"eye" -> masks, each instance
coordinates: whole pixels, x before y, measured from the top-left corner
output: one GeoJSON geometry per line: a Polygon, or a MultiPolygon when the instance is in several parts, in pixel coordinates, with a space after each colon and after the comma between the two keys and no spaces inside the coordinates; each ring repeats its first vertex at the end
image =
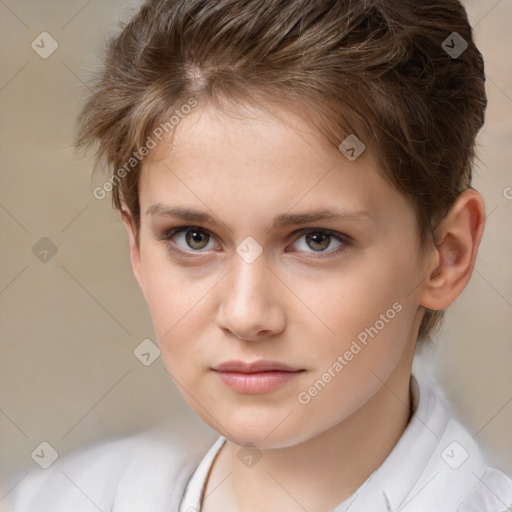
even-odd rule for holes
{"type": "Polygon", "coordinates": [[[179,226],[165,233],[165,235],[161,238],[166,241],[169,251],[175,253],[198,252],[203,252],[207,250],[215,248],[216,246],[213,242],[210,232],[202,228],[194,226],[179,226]]]}
{"type": "Polygon", "coordinates": [[[301,231],[302,235],[295,241],[294,245],[301,251],[311,254],[325,254],[329,257],[337,255],[344,250],[346,246],[350,245],[351,239],[346,235],[328,230],[313,228],[301,231]],[[327,250],[330,246],[332,250],[327,250]],[[308,251],[310,248],[312,252],[308,251]]]}

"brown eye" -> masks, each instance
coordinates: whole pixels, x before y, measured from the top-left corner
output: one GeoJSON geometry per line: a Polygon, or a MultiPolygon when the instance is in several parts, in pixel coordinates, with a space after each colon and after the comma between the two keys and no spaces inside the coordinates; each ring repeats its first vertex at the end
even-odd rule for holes
{"type": "Polygon", "coordinates": [[[310,248],[317,252],[322,251],[329,247],[331,240],[332,236],[329,234],[321,232],[312,232],[306,234],[306,242],[310,248]]]}
{"type": "Polygon", "coordinates": [[[293,251],[299,252],[304,254],[306,258],[326,258],[340,256],[353,242],[353,238],[347,235],[326,229],[321,229],[310,228],[299,231],[299,236],[292,245],[293,251]]]}
{"type": "Polygon", "coordinates": [[[165,241],[170,252],[177,253],[183,253],[184,256],[187,253],[200,253],[204,252],[208,249],[214,249],[216,246],[209,231],[200,227],[192,226],[179,226],[165,233],[160,239],[165,241]]]}
{"type": "Polygon", "coordinates": [[[209,240],[210,235],[203,230],[193,228],[195,229],[189,229],[185,231],[185,240],[189,247],[195,250],[203,249],[207,244],[209,240]]]}

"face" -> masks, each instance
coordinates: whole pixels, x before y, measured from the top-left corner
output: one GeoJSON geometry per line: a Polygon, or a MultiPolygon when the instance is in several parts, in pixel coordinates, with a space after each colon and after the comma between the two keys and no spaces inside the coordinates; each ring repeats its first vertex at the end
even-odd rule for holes
{"type": "Polygon", "coordinates": [[[404,371],[404,356],[414,344],[419,315],[416,289],[421,277],[418,229],[413,209],[400,193],[383,179],[368,149],[352,163],[337,149],[329,146],[302,118],[282,111],[283,123],[255,110],[234,118],[208,107],[194,110],[177,125],[171,152],[157,146],[144,160],[139,184],[141,215],[139,247],[132,243],[132,266],[150,310],[164,365],[191,407],[206,424],[239,445],[251,442],[262,447],[284,447],[303,442],[347,420],[381,388],[383,382],[396,371],[404,371]],[[333,215],[322,218],[316,215],[329,211],[333,215]]]}

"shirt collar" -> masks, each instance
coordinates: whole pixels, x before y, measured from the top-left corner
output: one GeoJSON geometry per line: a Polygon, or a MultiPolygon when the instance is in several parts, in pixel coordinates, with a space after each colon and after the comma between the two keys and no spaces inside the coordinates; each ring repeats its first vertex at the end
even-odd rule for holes
{"type": "Polygon", "coordinates": [[[411,374],[411,389],[415,411],[410,421],[398,442],[381,465],[354,494],[335,508],[333,512],[366,512],[370,510],[374,512],[393,512],[403,508],[415,496],[409,496],[410,492],[420,477],[434,452],[449,419],[446,409],[429,378],[424,375],[418,378],[411,374]]]}

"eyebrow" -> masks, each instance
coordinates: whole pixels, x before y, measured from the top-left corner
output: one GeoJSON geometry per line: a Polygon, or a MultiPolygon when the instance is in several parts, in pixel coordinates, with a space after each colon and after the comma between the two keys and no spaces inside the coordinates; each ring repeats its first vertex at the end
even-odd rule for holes
{"type": "MultiPolygon", "coordinates": [[[[372,217],[368,211],[362,210],[351,211],[347,210],[336,210],[323,209],[291,214],[287,213],[276,216],[273,220],[272,229],[289,226],[321,221],[338,221],[342,220],[355,221],[370,221],[372,217]]],[[[186,221],[190,221],[200,223],[207,223],[216,226],[224,225],[222,221],[206,212],[184,207],[171,207],[158,203],[147,208],[146,215],[152,216],[161,215],[179,218],[186,221]]]]}

